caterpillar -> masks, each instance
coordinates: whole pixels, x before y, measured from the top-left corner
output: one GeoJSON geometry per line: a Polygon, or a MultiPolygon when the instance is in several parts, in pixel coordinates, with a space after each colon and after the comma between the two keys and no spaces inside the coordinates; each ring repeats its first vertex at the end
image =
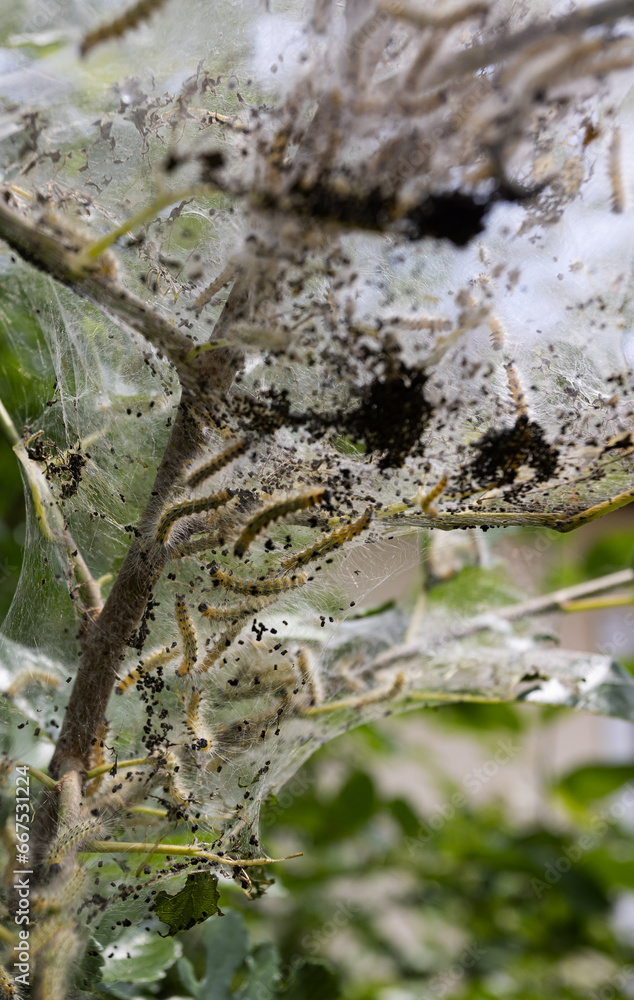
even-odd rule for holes
{"type": "Polygon", "coordinates": [[[406,682],[406,676],[404,672],[399,672],[388,688],[376,688],[364,693],[337,701],[321,703],[309,706],[301,710],[304,715],[319,714],[332,711],[347,709],[356,709],[396,698],[404,689],[406,682]]]}
{"type": "Polygon", "coordinates": [[[228,446],[208,462],[186,477],[186,484],[191,488],[195,488],[219,471],[237,457],[244,453],[249,446],[248,439],[239,438],[228,446]]]}
{"type": "Polygon", "coordinates": [[[136,27],[143,21],[147,20],[151,14],[162,7],[166,0],[137,0],[139,1],[121,15],[89,32],[84,37],[80,46],[80,54],[83,58],[91,49],[102,42],[115,38],[122,37],[127,31],[136,27]]]}
{"type": "Polygon", "coordinates": [[[609,152],[609,172],[612,189],[612,208],[613,212],[619,214],[624,211],[625,203],[625,196],[621,168],[621,136],[620,129],[616,128],[613,133],[612,139],[609,152]]]}
{"type": "Polygon", "coordinates": [[[388,321],[392,325],[397,325],[403,329],[415,331],[422,330],[428,330],[433,333],[448,331],[452,325],[450,320],[434,317],[403,318],[399,317],[393,317],[388,321]]]}
{"type": "Polygon", "coordinates": [[[13,698],[33,684],[41,684],[56,689],[59,685],[59,680],[47,670],[35,668],[27,668],[19,671],[19,672],[5,692],[6,698],[13,698]]]}
{"type": "Polygon", "coordinates": [[[74,848],[84,843],[90,839],[95,839],[95,835],[102,832],[102,824],[99,819],[91,818],[65,830],[58,835],[45,854],[45,861],[51,869],[57,869],[65,855],[74,848]]]}
{"type": "Polygon", "coordinates": [[[5,966],[0,966],[0,997],[3,1000],[14,1000],[17,994],[15,982],[4,967],[5,966]]]}
{"type": "Polygon", "coordinates": [[[489,317],[489,326],[491,333],[490,337],[493,350],[498,351],[503,349],[505,339],[504,335],[504,331],[501,324],[497,318],[493,316],[489,317]]]}
{"type": "Polygon", "coordinates": [[[303,573],[290,576],[276,577],[269,578],[265,577],[254,579],[241,579],[219,568],[211,569],[211,578],[219,585],[225,589],[239,593],[252,596],[275,594],[304,585],[308,580],[308,576],[303,573]]]}
{"type": "Polygon", "coordinates": [[[176,521],[184,517],[216,509],[226,504],[233,497],[233,490],[223,490],[206,498],[195,499],[181,502],[174,505],[165,512],[159,522],[156,533],[156,539],[163,544],[166,542],[170,530],[176,521]]]}
{"type": "Polygon", "coordinates": [[[64,878],[63,882],[59,885],[59,880],[50,884],[44,890],[34,903],[33,909],[40,912],[51,911],[61,913],[83,894],[87,878],[87,871],[85,867],[76,866],[68,878],[64,878]]]}
{"type": "Polygon", "coordinates": [[[297,651],[295,658],[295,665],[300,677],[302,684],[306,689],[310,697],[310,705],[320,704],[324,699],[324,693],[319,672],[308,649],[303,648],[297,651]]]}
{"type": "Polygon", "coordinates": [[[201,690],[195,687],[192,692],[186,708],[185,718],[187,728],[195,739],[197,743],[196,749],[210,749],[212,744],[211,739],[201,726],[198,713],[201,699],[201,690]]]}
{"type": "Polygon", "coordinates": [[[198,554],[200,552],[216,547],[220,542],[220,535],[211,533],[202,537],[189,540],[181,545],[172,552],[172,558],[184,558],[198,554]]]}
{"type": "Polygon", "coordinates": [[[198,606],[198,610],[201,615],[211,621],[226,620],[241,618],[252,614],[260,610],[270,604],[273,600],[273,596],[263,596],[258,598],[253,597],[249,600],[242,601],[237,604],[222,606],[211,606],[203,602],[198,606]]]}
{"type": "Polygon", "coordinates": [[[154,670],[173,659],[178,653],[178,647],[174,646],[173,648],[163,648],[155,651],[150,654],[126,675],[117,685],[115,689],[116,694],[123,694],[140,679],[140,677],[154,670]]]}
{"type": "Polygon", "coordinates": [[[316,558],[339,547],[359,534],[370,525],[372,513],[371,508],[366,508],[363,514],[354,521],[333,531],[328,535],[318,540],[309,547],[283,559],[281,565],[283,570],[293,569],[304,565],[316,558]]]}
{"type": "Polygon", "coordinates": [[[443,492],[447,484],[447,478],[444,474],[435,487],[422,497],[420,501],[421,509],[433,516],[437,515],[437,511],[432,505],[433,501],[443,492]]]}
{"type": "Polygon", "coordinates": [[[516,410],[518,416],[528,416],[528,409],[526,401],[521,385],[516,367],[512,362],[508,362],[505,366],[507,377],[507,381],[516,410]]]}
{"type": "Polygon", "coordinates": [[[241,619],[241,621],[233,624],[224,632],[219,634],[209,648],[201,664],[201,672],[206,673],[218,660],[229,647],[242,630],[244,623],[241,619]]]}
{"type": "Polygon", "coordinates": [[[181,677],[189,674],[196,664],[198,652],[197,638],[193,622],[186,603],[182,596],[177,595],[175,602],[175,613],[177,624],[182,636],[184,657],[176,672],[177,676],[181,677]]]}
{"type": "Polygon", "coordinates": [[[313,506],[318,503],[328,495],[325,487],[319,487],[308,492],[273,503],[259,511],[256,515],[249,520],[234,545],[234,555],[239,558],[243,557],[252,542],[263,529],[271,523],[293,512],[313,506]]]}
{"type": "Polygon", "coordinates": [[[214,281],[213,281],[199,294],[194,303],[192,308],[199,315],[205,305],[207,305],[216,294],[232,280],[235,275],[235,269],[232,265],[228,265],[214,281]]]}

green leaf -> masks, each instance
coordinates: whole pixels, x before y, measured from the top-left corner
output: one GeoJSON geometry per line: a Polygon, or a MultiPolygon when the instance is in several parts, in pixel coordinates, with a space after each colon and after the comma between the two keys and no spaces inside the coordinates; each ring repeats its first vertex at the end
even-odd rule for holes
{"type": "Polygon", "coordinates": [[[102,980],[106,983],[151,983],[164,977],[164,971],[180,958],[182,950],[181,944],[169,938],[164,938],[134,929],[133,933],[122,937],[115,945],[105,950],[102,980]]]}
{"type": "Polygon", "coordinates": [[[280,993],[281,1000],[338,1000],[342,996],[338,974],[326,963],[322,961],[307,960],[296,968],[286,990],[280,993]]]}
{"type": "Polygon", "coordinates": [[[634,778],[634,767],[625,765],[587,765],[571,772],[555,785],[556,790],[575,802],[583,805],[600,799],[610,794],[634,778]]]}
{"type": "Polygon", "coordinates": [[[276,948],[269,942],[263,942],[255,947],[247,960],[247,966],[248,970],[246,978],[241,988],[236,995],[236,1000],[252,1000],[256,998],[274,996],[276,982],[281,977],[279,968],[280,962],[279,955],[276,948]]]}
{"type": "Polygon", "coordinates": [[[234,912],[228,912],[221,920],[208,922],[203,929],[206,953],[205,977],[200,985],[198,995],[205,1000],[231,1000],[231,982],[236,971],[245,961],[248,949],[248,939],[242,916],[234,912]]]}
{"type": "Polygon", "coordinates": [[[200,987],[200,983],[196,977],[194,967],[190,960],[185,957],[183,957],[178,960],[177,967],[178,973],[182,984],[186,991],[194,997],[198,997],[200,987]]]}
{"type": "Polygon", "coordinates": [[[157,895],[155,910],[157,917],[169,926],[169,934],[173,935],[202,922],[212,915],[221,914],[218,905],[219,899],[218,878],[209,872],[199,872],[189,876],[183,889],[172,896],[163,891],[157,895]]]}

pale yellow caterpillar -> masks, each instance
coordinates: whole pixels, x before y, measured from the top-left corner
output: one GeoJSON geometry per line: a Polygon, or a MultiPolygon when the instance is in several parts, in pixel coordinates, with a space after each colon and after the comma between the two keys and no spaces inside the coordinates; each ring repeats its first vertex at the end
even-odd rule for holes
{"type": "Polygon", "coordinates": [[[208,649],[200,667],[202,673],[206,673],[221,657],[242,630],[244,622],[240,621],[232,625],[224,632],[218,635],[208,649]]]}
{"type": "Polygon", "coordinates": [[[249,579],[242,579],[235,576],[231,573],[218,568],[211,572],[211,578],[225,589],[247,595],[262,595],[275,594],[304,585],[309,577],[303,573],[290,576],[249,579]]]}
{"type": "Polygon", "coordinates": [[[367,706],[396,698],[404,689],[406,682],[406,675],[400,671],[388,688],[374,688],[367,692],[337,701],[320,703],[309,706],[301,710],[304,715],[320,714],[338,710],[363,708],[367,706]]]}
{"type": "Polygon", "coordinates": [[[198,486],[223,468],[237,457],[244,453],[249,446],[248,439],[239,438],[205,464],[187,476],[186,481],[187,485],[193,489],[198,486]]]}
{"type": "Polygon", "coordinates": [[[283,570],[297,568],[339,547],[359,534],[368,527],[371,521],[371,508],[366,508],[363,514],[354,521],[335,530],[326,536],[318,540],[309,547],[283,559],[281,565],[283,570]]]}
{"type": "Polygon", "coordinates": [[[240,559],[245,554],[251,543],[266,526],[276,520],[296,511],[305,509],[318,503],[323,499],[327,491],[325,487],[321,487],[271,504],[261,510],[249,520],[236,542],[234,548],[234,555],[240,559]]]}
{"type": "Polygon", "coordinates": [[[134,668],[119,682],[115,688],[116,694],[123,694],[138,681],[141,676],[151,672],[176,657],[179,651],[178,647],[172,648],[163,648],[155,651],[148,655],[138,666],[134,668]]]}
{"type": "Polygon", "coordinates": [[[450,320],[434,317],[427,317],[409,318],[393,317],[389,322],[402,328],[408,330],[428,330],[433,333],[448,331],[452,325],[450,320]]]}
{"type": "Polygon", "coordinates": [[[16,987],[14,981],[4,967],[5,966],[0,966],[0,997],[3,1000],[13,1000],[16,996],[16,987]]]}
{"type": "Polygon", "coordinates": [[[35,668],[28,668],[20,670],[4,694],[9,698],[12,698],[23,691],[27,689],[33,684],[39,684],[56,689],[59,685],[59,680],[47,670],[35,668]]]}
{"type": "Polygon", "coordinates": [[[233,492],[229,490],[222,490],[218,494],[214,494],[209,497],[184,501],[176,504],[167,510],[160,519],[157,529],[156,536],[157,541],[165,543],[171,528],[178,520],[184,517],[213,510],[225,505],[233,496],[233,492]]]}
{"type": "Polygon", "coordinates": [[[508,362],[505,366],[508,384],[511,394],[518,416],[528,416],[528,409],[526,401],[521,385],[516,367],[512,362],[508,362]]]}
{"type": "Polygon", "coordinates": [[[122,14],[111,21],[100,26],[85,35],[80,46],[80,56],[84,56],[93,48],[102,42],[115,38],[121,37],[128,31],[138,26],[142,21],[146,20],[165,3],[165,0],[137,0],[139,1],[122,14]]]}
{"type": "Polygon", "coordinates": [[[64,878],[63,881],[55,880],[44,888],[41,894],[35,897],[32,910],[39,913],[44,912],[51,912],[63,913],[76,900],[83,895],[87,877],[87,869],[76,865],[68,878],[64,878]]]}
{"type": "Polygon", "coordinates": [[[58,835],[45,854],[45,862],[52,868],[59,866],[64,856],[70,851],[91,839],[97,839],[97,835],[102,832],[102,823],[96,818],[91,818],[66,829],[58,835]]]}
{"type": "Polygon", "coordinates": [[[200,722],[198,713],[201,699],[201,689],[195,688],[192,692],[188,702],[185,715],[186,725],[188,729],[197,742],[197,749],[211,749],[212,743],[212,739],[205,731],[200,722]]]}
{"type": "Polygon", "coordinates": [[[190,673],[196,664],[198,652],[198,646],[195,628],[185,600],[178,594],[175,601],[175,613],[177,624],[183,640],[183,659],[176,672],[177,676],[184,676],[190,673]]]}
{"type": "Polygon", "coordinates": [[[324,693],[320,675],[310,652],[307,649],[303,648],[296,653],[294,662],[302,683],[306,690],[309,696],[309,703],[313,705],[321,703],[324,699],[324,693]]]}
{"type": "Polygon", "coordinates": [[[201,615],[211,621],[232,620],[248,616],[260,610],[270,604],[274,598],[274,596],[253,597],[249,600],[245,600],[233,605],[211,606],[206,603],[202,603],[198,606],[198,610],[201,615]]]}
{"type": "Polygon", "coordinates": [[[625,197],[621,167],[621,136],[620,129],[616,128],[613,133],[609,154],[609,171],[612,190],[612,211],[619,214],[624,211],[625,203],[625,197]]]}
{"type": "Polygon", "coordinates": [[[489,318],[489,326],[491,333],[491,337],[490,337],[493,350],[498,351],[503,349],[505,339],[503,327],[499,321],[494,315],[489,318]]]}
{"type": "Polygon", "coordinates": [[[432,506],[433,502],[444,490],[447,484],[447,478],[444,474],[437,485],[422,497],[420,501],[421,509],[433,516],[437,515],[437,510],[432,506]]]}

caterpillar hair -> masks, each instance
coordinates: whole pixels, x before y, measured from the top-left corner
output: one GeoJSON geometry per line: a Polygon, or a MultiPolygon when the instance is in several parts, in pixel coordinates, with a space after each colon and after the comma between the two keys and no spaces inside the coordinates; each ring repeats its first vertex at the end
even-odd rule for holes
{"type": "Polygon", "coordinates": [[[209,647],[201,664],[201,672],[206,673],[222,656],[242,630],[244,626],[244,619],[233,624],[224,632],[217,635],[209,647]]]}
{"type": "Polygon", "coordinates": [[[436,317],[421,317],[415,318],[393,317],[389,321],[389,325],[396,325],[403,329],[415,331],[424,330],[428,330],[433,333],[444,332],[450,329],[453,324],[449,320],[436,317]]]}
{"type": "Polygon", "coordinates": [[[625,207],[625,197],[621,166],[621,134],[620,129],[616,128],[613,133],[612,139],[609,152],[609,171],[612,190],[612,208],[613,212],[619,214],[623,212],[625,207]]]}
{"type": "Polygon", "coordinates": [[[120,38],[128,31],[138,26],[141,22],[146,20],[165,3],[165,0],[137,0],[139,1],[122,14],[111,21],[100,26],[85,35],[80,45],[80,56],[84,56],[93,48],[102,42],[115,38],[120,38]]]}
{"type": "Polygon", "coordinates": [[[193,304],[193,309],[198,315],[206,305],[209,303],[213,297],[233,279],[235,275],[235,266],[229,265],[223,270],[219,276],[201,291],[193,304]]]}
{"type": "Polygon", "coordinates": [[[225,505],[233,497],[233,490],[224,490],[205,498],[195,499],[181,502],[174,505],[164,513],[159,522],[156,533],[156,540],[164,544],[173,525],[180,519],[184,517],[213,510],[225,505]]]}
{"type": "Polygon", "coordinates": [[[250,443],[248,439],[239,438],[205,464],[187,476],[186,481],[187,485],[191,488],[195,488],[219,471],[236,458],[244,453],[247,449],[250,443]]]}
{"type": "Polygon", "coordinates": [[[201,615],[207,619],[212,621],[233,620],[248,616],[260,610],[270,604],[274,599],[274,595],[258,597],[253,597],[249,600],[242,601],[233,605],[211,606],[203,602],[198,606],[198,610],[201,615]]]}
{"type": "Polygon", "coordinates": [[[513,362],[508,362],[505,366],[507,377],[507,381],[516,410],[518,416],[528,416],[528,409],[526,401],[521,385],[517,370],[513,362]]]}
{"type": "Polygon", "coordinates": [[[352,709],[357,709],[388,700],[392,700],[400,695],[406,684],[406,676],[404,672],[398,672],[389,687],[382,688],[378,687],[358,695],[332,702],[320,703],[301,709],[304,715],[320,714],[337,710],[352,709]]]}
{"type": "Polygon", "coordinates": [[[277,594],[304,585],[309,579],[307,575],[303,573],[290,576],[274,577],[263,577],[255,579],[242,579],[217,567],[211,570],[210,574],[212,579],[223,588],[237,593],[256,596],[261,595],[277,594]]]}
{"type": "Polygon", "coordinates": [[[495,316],[490,316],[488,325],[491,332],[490,337],[493,350],[498,351],[503,349],[505,339],[503,327],[499,321],[495,316]]]}
{"type": "Polygon", "coordinates": [[[59,867],[64,856],[70,851],[92,839],[103,830],[101,821],[96,818],[91,818],[66,829],[58,835],[47,851],[45,857],[46,864],[53,870],[59,867]]]}
{"type": "Polygon", "coordinates": [[[324,486],[272,504],[262,509],[253,517],[248,522],[235,543],[234,554],[237,558],[242,558],[259,533],[269,524],[289,514],[315,505],[327,496],[327,491],[324,486]]]}
{"type": "Polygon", "coordinates": [[[15,982],[4,967],[5,966],[0,966],[0,996],[1,1000],[13,1000],[17,996],[17,992],[15,982]]]}
{"type": "Polygon", "coordinates": [[[434,517],[437,513],[436,509],[432,506],[433,502],[444,490],[447,484],[447,478],[444,474],[438,483],[438,484],[421,498],[420,503],[421,509],[434,517]]]}
{"type": "Polygon", "coordinates": [[[309,547],[283,559],[281,565],[283,570],[298,568],[319,557],[337,548],[358,535],[370,525],[372,514],[371,508],[366,508],[363,514],[354,521],[335,530],[326,536],[318,540],[309,547]]]}
{"type": "Polygon", "coordinates": [[[179,652],[179,648],[176,646],[172,648],[166,647],[155,651],[150,654],[126,675],[117,685],[115,689],[116,694],[120,695],[124,693],[140,679],[140,677],[155,670],[159,667],[173,659],[179,652]]]}
{"type": "Polygon", "coordinates": [[[176,672],[177,676],[184,676],[190,673],[196,664],[198,652],[198,646],[195,628],[185,600],[182,596],[177,595],[175,601],[175,613],[177,624],[183,640],[183,659],[176,672]]]}
{"type": "Polygon", "coordinates": [[[194,556],[203,551],[216,547],[220,542],[220,535],[217,533],[211,533],[202,537],[188,540],[176,548],[171,555],[172,558],[185,558],[190,556],[194,556]]]}
{"type": "Polygon", "coordinates": [[[46,886],[34,904],[33,909],[42,912],[50,911],[57,912],[64,912],[76,900],[83,895],[87,878],[87,871],[85,867],[76,866],[68,878],[61,880],[55,880],[46,886]]]}

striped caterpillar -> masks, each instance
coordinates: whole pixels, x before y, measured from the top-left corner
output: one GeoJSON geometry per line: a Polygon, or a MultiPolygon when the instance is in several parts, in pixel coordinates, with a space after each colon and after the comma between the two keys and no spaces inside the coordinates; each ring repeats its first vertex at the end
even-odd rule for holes
{"type": "Polygon", "coordinates": [[[232,497],[234,493],[230,490],[224,490],[205,498],[195,499],[181,502],[174,505],[164,513],[159,522],[156,533],[156,539],[163,544],[165,543],[171,528],[178,520],[184,517],[213,510],[225,505],[232,497]]]}
{"type": "Polygon", "coordinates": [[[15,982],[4,967],[5,966],[0,966],[0,997],[3,1000],[14,1000],[17,994],[15,982]]]}
{"type": "Polygon", "coordinates": [[[613,133],[612,139],[609,152],[609,171],[612,190],[612,208],[613,212],[619,214],[623,212],[625,207],[625,196],[621,168],[621,136],[620,129],[616,128],[613,133]]]}
{"type": "Polygon", "coordinates": [[[325,487],[319,487],[308,492],[273,503],[259,511],[256,515],[249,520],[237,540],[234,547],[234,555],[239,558],[243,557],[250,545],[261,531],[271,523],[293,512],[305,509],[318,503],[327,496],[327,491],[325,487]]]}
{"type": "Polygon", "coordinates": [[[13,698],[18,694],[27,689],[33,684],[41,684],[56,689],[59,685],[58,679],[52,674],[46,670],[35,668],[27,668],[19,671],[19,672],[5,692],[6,698],[13,698]]]}
{"type": "Polygon", "coordinates": [[[426,317],[410,318],[392,317],[388,322],[392,325],[397,325],[402,329],[415,331],[422,330],[428,330],[433,333],[448,331],[452,325],[450,320],[434,317],[426,317]]]}
{"type": "Polygon", "coordinates": [[[211,578],[219,585],[225,589],[238,593],[252,596],[275,594],[304,585],[309,579],[307,574],[302,573],[290,576],[250,579],[242,579],[217,567],[211,570],[211,578]]]}
{"type": "Polygon", "coordinates": [[[525,397],[522,388],[517,370],[515,366],[512,362],[508,362],[505,366],[507,377],[507,381],[516,410],[518,416],[528,416],[528,409],[525,397]]]}
{"type": "Polygon", "coordinates": [[[175,658],[179,651],[178,647],[175,646],[171,648],[164,648],[157,650],[150,654],[136,667],[131,670],[117,685],[115,689],[116,694],[122,695],[144,675],[153,671],[164,664],[175,658]]]}
{"type": "Polygon", "coordinates": [[[175,602],[175,613],[177,624],[183,640],[183,659],[176,672],[177,676],[181,677],[189,674],[196,664],[198,652],[198,646],[195,628],[185,600],[182,596],[177,595],[175,602]]]}
{"type": "Polygon", "coordinates": [[[503,327],[497,318],[492,315],[489,319],[489,326],[491,333],[490,337],[493,350],[498,351],[503,349],[505,339],[503,327]]]}
{"type": "Polygon", "coordinates": [[[206,603],[202,603],[198,606],[198,610],[201,615],[211,621],[232,620],[248,616],[260,610],[270,604],[274,598],[273,595],[242,601],[237,604],[221,606],[211,606],[206,603]]]}
{"type": "Polygon", "coordinates": [[[447,484],[447,478],[444,474],[436,486],[421,498],[420,503],[421,509],[433,516],[437,515],[437,510],[432,506],[433,502],[444,490],[447,484]]]}
{"type": "Polygon", "coordinates": [[[95,839],[95,835],[102,832],[102,824],[99,819],[91,818],[80,823],[73,827],[67,828],[59,835],[49,847],[45,855],[45,862],[52,869],[59,867],[64,856],[76,847],[91,839],[95,839]]]}
{"type": "Polygon", "coordinates": [[[115,38],[121,37],[128,31],[138,26],[141,22],[146,20],[165,3],[165,0],[137,0],[139,1],[122,14],[111,21],[98,27],[85,35],[80,46],[80,54],[83,58],[91,49],[102,42],[115,38]]]}
{"type": "Polygon", "coordinates": [[[301,710],[304,715],[320,714],[332,711],[348,709],[357,709],[384,701],[394,699],[400,695],[406,684],[406,676],[404,672],[397,673],[389,687],[385,688],[374,688],[364,693],[332,702],[318,703],[305,708],[301,710]]]}
{"type": "Polygon", "coordinates": [[[219,660],[222,655],[229,647],[242,630],[245,622],[242,620],[233,624],[224,632],[218,635],[210,646],[201,664],[201,672],[205,673],[219,660]]]}
{"type": "Polygon", "coordinates": [[[194,302],[192,308],[198,315],[202,310],[221,289],[231,282],[235,275],[235,267],[229,264],[216,279],[203,289],[194,302]]]}
{"type": "Polygon", "coordinates": [[[191,488],[195,488],[219,471],[237,457],[243,454],[249,446],[249,440],[240,438],[226,447],[226,448],[205,464],[187,476],[186,481],[187,485],[191,488]]]}
{"type": "Polygon", "coordinates": [[[302,683],[309,695],[309,704],[313,705],[321,703],[324,699],[324,690],[318,670],[309,651],[304,648],[300,648],[297,653],[294,662],[302,683]]]}
{"type": "Polygon", "coordinates": [[[304,565],[316,558],[339,547],[359,534],[370,525],[372,513],[370,508],[366,508],[363,514],[356,520],[335,530],[328,535],[318,540],[309,547],[283,559],[281,565],[282,570],[294,569],[304,565]]]}

